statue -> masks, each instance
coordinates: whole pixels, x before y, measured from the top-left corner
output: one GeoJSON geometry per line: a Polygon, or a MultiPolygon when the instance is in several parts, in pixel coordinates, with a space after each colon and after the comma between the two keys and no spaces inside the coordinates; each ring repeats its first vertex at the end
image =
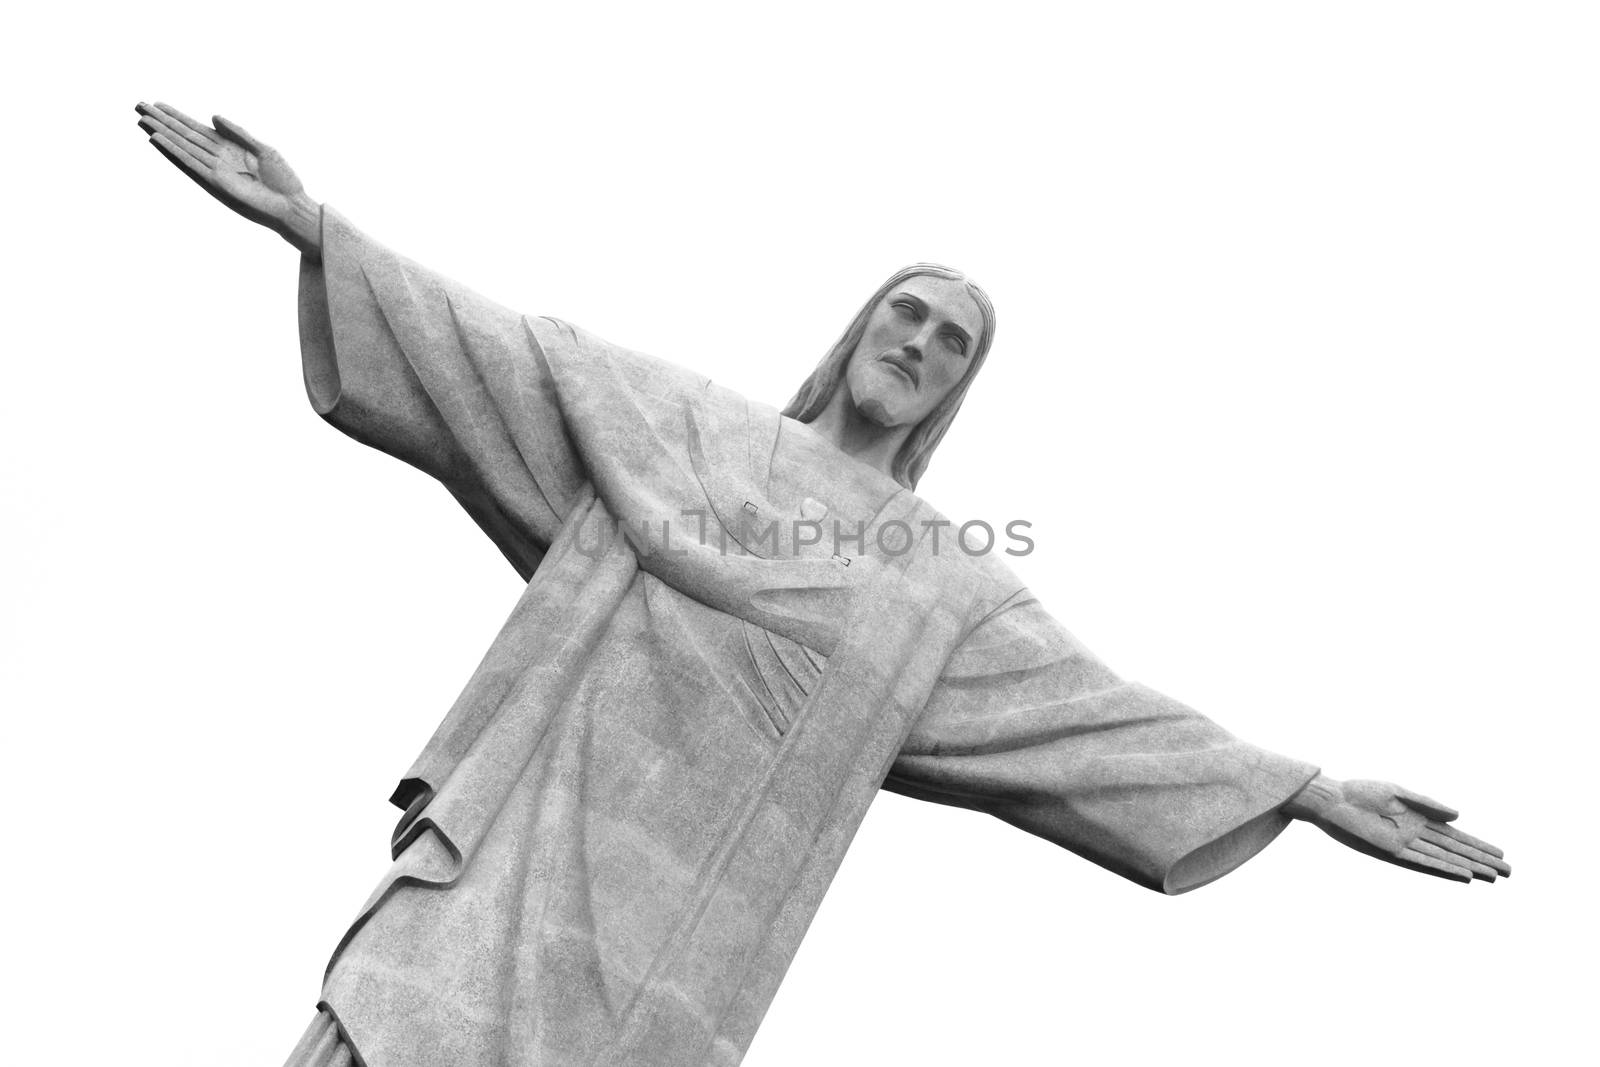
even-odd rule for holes
{"type": "Polygon", "coordinates": [[[1500,850],[1454,828],[1455,810],[1394,784],[1332,780],[1313,766],[1247,745],[1180,703],[1114,675],[1066,632],[1005,567],[992,537],[981,551],[913,490],[991,348],[996,317],[984,292],[959,272],[923,263],[900,272],[870,297],[783,413],[557,320],[516,315],[382,248],[309,196],[281,155],[220,116],[208,127],[165,105],[139,105],[140,125],[167,159],[231,209],[277,232],[301,251],[300,317],[306,391],[317,412],[343,432],[437,477],[529,584],[468,685],[391,798],[404,812],[392,838],[393,863],[332,955],[317,1013],[290,1065],[738,1064],[865,810],[880,788],[989,813],[1160,892],[1183,893],[1229,873],[1300,818],[1354,849],[1420,873],[1461,881],[1510,875],[1500,850]]]}

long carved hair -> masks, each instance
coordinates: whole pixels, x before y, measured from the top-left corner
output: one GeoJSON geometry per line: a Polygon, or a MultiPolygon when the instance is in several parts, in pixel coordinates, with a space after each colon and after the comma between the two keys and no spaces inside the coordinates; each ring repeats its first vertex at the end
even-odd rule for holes
{"type": "Polygon", "coordinates": [[[891,291],[912,277],[929,276],[962,282],[980,311],[983,322],[981,334],[975,341],[964,375],[951,392],[913,430],[893,460],[891,474],[900,484],[914,490],[934,451],[955,417],[970,385],[982,365],[992,343],[996,321],[992,303],[986,293],[962,273],[937,264],[919,263],[901,269],[885,281],[857,313],[846,330],[809,376],[781,414],[808,424],[824,410],[844,379],[846,369],[860,342],[872,312],[891,291]]]}

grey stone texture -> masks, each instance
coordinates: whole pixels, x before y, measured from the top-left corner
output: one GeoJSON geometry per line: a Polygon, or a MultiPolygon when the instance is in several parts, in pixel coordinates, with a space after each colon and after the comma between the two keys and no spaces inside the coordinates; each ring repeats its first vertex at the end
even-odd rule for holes
{"type": "Polygon", "coordinates": [[[1058,625],[994,556],[931,550],[927,537],[899,556],[877,552],[877,528],[896,521],[926,532],[941,516],[895,480],[853,461],[801,425],[693,374],[602,341],[563,323],[503,310],[368,241],[331,209],[325,212],[321,262],[303,266],[300,312],[306,380],[314,407],[341,431],[436,475],[531,583],[483,663],[393,798],[408,811],[394,837],[395,862],[334,956],[323,997],[371,1063],[737,1063],[867,807],[880,787],[991,812],[1159,891],[1182,892],[1218,877],[1264,846],[1288,821],[1278,811],[1317,771],[1242,743],[1180,704],[1114,676],[1058,625]],[[784,523],[774,550],[740,517],[797,519],[810,498],[847,524],[866,523],[868,551],[837,560],[830,544],[800,545],[784,523]],[[613,524],[647,530],[701,512],[716,533],[665,548],[604,537],[613,524]]]}
{"type": "Polygon", "coordinates": [[[979,290],[943,268],[909,268],[875,293],[784,414],[663,361],[610,344],[560,320],[519,315],[390,252],[308,197],[280,155],[228,122],[210,128],[163,106],[140,106],[141,124],[167,157],[227,206],[276,230],[303,252],[298,305],[306,390],[317,413],[342,432],[436,477],[529,584],[483,661],[397,788],[393,861],[333,954],[317,1014],[291,1065],[736,1065],[743,1055],[862,817],[880,789],[989,813],[1160,893],[1186,893],[1242,865],[1298,816],[1346,844],[1408,868],[1463,881],[1510,873],[1496,849],[1448,826],[1453,810],[1387,783],[1333,781],[1308,764],[1249,746],[1177,701],[1117,677],[1062,628],[994,553],[961,552],[915,482],[988,349],[994,314],[979,290]]]}

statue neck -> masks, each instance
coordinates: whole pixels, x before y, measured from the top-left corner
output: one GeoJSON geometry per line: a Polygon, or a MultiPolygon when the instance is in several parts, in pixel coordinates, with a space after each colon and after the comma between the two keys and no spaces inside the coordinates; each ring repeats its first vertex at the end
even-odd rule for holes
{"type": "Polygon", "coordinates": [[[841,382],[824,409],[809,425],[812,431],[853,459],[893,477],[893,462],[915,427],[911,425],[886,427],[870,419],[857,408],[849,396],[848,386],[841,382]]]}

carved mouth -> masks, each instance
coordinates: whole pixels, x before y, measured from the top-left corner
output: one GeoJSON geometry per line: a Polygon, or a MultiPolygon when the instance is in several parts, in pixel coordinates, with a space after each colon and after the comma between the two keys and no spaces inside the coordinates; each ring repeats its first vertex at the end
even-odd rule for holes
{"type": "Polygon", "coordinates": [[[895,354],[891,354],[880,357],[881,361],[897,369],[909,379],[914,388],[919,385],[919,374],[915,366],[903,357],[895,354]]]}

